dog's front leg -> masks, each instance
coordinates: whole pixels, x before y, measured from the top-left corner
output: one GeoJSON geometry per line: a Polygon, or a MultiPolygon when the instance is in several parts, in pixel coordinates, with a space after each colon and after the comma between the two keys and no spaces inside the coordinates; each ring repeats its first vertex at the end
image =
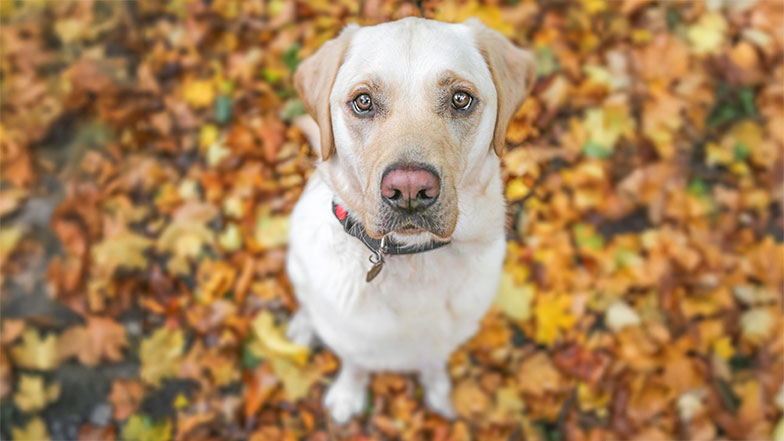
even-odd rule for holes
{"type": "Polygon", "coordinates": [[[455,417],[456,413],[453,407],[451,397],[451,380],[446,368],[446,363],[424,367],[419,372],[419,379],[421,384],[425,390],[425,400],[428,406],[434,411],[447,418],[451,419],[455,417]]]}
{"type": "Polygon", "coordinates": [[[366,391],[369,379],[369,372],[360,368],[352,363],[342,360],[342,364],[340,372],[336,380],[329,389],[324,399],[325,406],[329,409],[333,420],[340,424],[346,423],[351,417],[361,412],[365,406],[366,396],[366,391]]]}

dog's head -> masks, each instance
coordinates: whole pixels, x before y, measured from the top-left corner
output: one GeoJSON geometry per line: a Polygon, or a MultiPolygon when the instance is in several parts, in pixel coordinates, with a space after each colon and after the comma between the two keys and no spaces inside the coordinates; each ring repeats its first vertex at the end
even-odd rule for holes
{"type": "Polygon", "coordinates": [[[534,63],[530,53],[514,46],[504,37],[473,19],[459,25],[414,18],[369,27],[350,26],[301,64],[295,75],[295,83],[308,111],[320,126],[320,158],[326,162],[333,188],[353,212],[359,215],[370,236],[427,234],[447,239],[454,231],[458,215],[458,192],[469,183],[470,173],[503,148],[507,124],[524,99],[534,79],[534,63]]]}

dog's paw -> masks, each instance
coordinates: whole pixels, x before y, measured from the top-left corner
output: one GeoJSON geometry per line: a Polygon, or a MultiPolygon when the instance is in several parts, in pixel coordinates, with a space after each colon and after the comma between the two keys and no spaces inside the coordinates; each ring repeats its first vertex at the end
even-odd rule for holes
{"type": "Polygon", "coordinates": [[[448,419],[452,419],[456,418],[457,414],[453,406],[451,398],[451,388],[447,383],[447,387],[434,387],[426,388],[425,395],[425,401],[429,408],[435,412],[448,419]]]}
{"type": "Polygon", "coordinates": [[[294,315],[290,321],[287,328],[286,335],[287,339],[296,344],[303,346],[311,346],[315,338],[315,336],[313,328],[309,318],[304,310],[300,309],[294,315]]]}
{"type": "Polygon", "coordinates": [[[430,409],[449,419],[454,419],[457,415],[454,409],[451,398],[451,380],[445,368],[441,367],[425,369],[420,372],[420,381],[425,390],[425,401],[430,409]]]}
{"type": "Polygon", "coordinates": [[[336,382],[328,391],[324,400],[324,404],[329,410],[331,416],[334,421],[339,424],[345,424],[354,416],[360,413],[363,409],[365,405],[365,387],[358,388],[345,385],[340,382],[336,382]]]}

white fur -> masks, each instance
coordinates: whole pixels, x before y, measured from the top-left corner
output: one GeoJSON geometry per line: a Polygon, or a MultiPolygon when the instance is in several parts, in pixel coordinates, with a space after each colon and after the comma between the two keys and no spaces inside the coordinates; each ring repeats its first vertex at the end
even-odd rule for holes
{"type": "MultiPolygon", "coordinates": [[[[417,372],[426,390],[425,400],[435,410],[451,417],[450,381],[445,367],[452,351],[474,334],[496,291],[505,250],[504,207],[499,162],[491,147],[495,119],[496,93],[491,76],[467,26],[412,19],[359,29],[352,39],[349,51],[334,83],[332,95],[332,117],[337,155],[318,165],[292,214],[287,270],[301,307],[289,326],[289,337],[307,345],[315,332],[342,360],[341,372],[324,399],[335,421],[344,422],[364,408],[367,379],[371,371],[417,372]],[[363,191],[378,191],[362,180],[368,171],[359,170],[342,112],[336,111],[346,90],[361,76],[381,72],[385,78],[406,84],[412,107],[428,108],[419,91],[437,70],[446,68],[470,79],[483,93],[488,102],[474,138],[464,153],[463,175],[456,179],[459,213],[450,246],[418,254],[386,257],[386,265],[374,281],[366,283],[370,252],[359,240],[347,234],[331,211],[331,203],[350,187],[347,182],[359,183],[363,191]],[[418,35],[411,37],[412,28],[418,35]]],[[[430,239],[425,233],[417,237],[395,236],[397,240],[415,242],[430,239]]]]}

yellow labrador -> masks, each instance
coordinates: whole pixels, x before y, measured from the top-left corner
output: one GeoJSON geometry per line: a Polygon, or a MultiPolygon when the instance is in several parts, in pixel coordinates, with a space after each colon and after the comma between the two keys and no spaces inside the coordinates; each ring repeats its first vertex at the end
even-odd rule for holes
{"type": "Polygon", "coordinates": [[[315,334],[341,358],[341,371],[323,400],[335,421],[343,423],[363,410],[370,371],[416,372],[423,385],[428,406],[446,416],[453,416],[450,379],[446,369],[451,351],[474,334],[497,289],[505,250],[505,211],[498,155],[503,149],[507,124],[524,99],[534,78],[533,57],[475,19],[455,25],[419,18],[409,18],[365,28],[351,25],[302,63],[295,75],[295,84],[321,135],[314,136],[321,159],[293,212],[287,270],[301,306],[289,325],[288,336],[296,342],[309,345],[315,334]]]}

